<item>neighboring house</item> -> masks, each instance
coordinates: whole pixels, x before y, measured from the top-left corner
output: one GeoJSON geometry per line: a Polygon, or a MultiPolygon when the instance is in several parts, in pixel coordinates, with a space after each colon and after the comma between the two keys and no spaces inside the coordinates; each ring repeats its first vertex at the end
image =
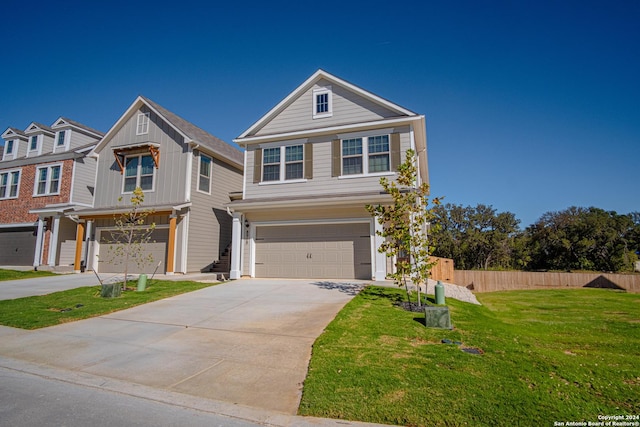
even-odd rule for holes
{"type": "Polygon", "coordinates": [[[10,127],[1,135],[5,142],[0,163],[0,265],[65,266],[73,265],[76,247],[75,236],[76,225],[66,214],[80,208],[92,205],[95,175],[95,160],[85,157],[104,134],[65,117],[59,117],[51,127],[34,122],[23,131],[10,127]]]}
{"type": "Polygon", "coordinates": [[[378,251],[383,239],[375,234],[381,227],[365,209],[366,204],[388,204],[392,198],[383,193],[379,181],[382,176],[394,179],[398,165],[404,160],[407,149],[411,148],[416,152],[419,182],[428,182],[425,121],[424,117],[319,69],[308,79],[234,141],[245,149],[245,173],[242,193],[234,196],[229,206],[233,211],[233,249],[231,263],[231,279],[243,276],[263,277],[367,279],[384,280],[391,263],[378,251]]]}
{"type": "MultiPolygon", "coordinates": [[[[114,217],[131,208],[130,198],[134,189],[140,186],[144,192],[143,208],[154,211],[147,220],[156,224],[150,240],[142,247],[144,254],[152,254],[154,262],[145,266],[129,265],[129,272],[154,272],[170,274],[210,270],[224,259],[231,241],[231,218],[225,206],[229,201],[229,193],[242,188],[243,157],[241,151],[199,128],[143,96],[139,96],[107,133],[89,156],[97,158],[96,188],[93,207],[76,212],[78,236],[87,235],[92,243],[87,260],[87,267],[99,272],[116,273],[123,271],[123,266],[112,259],[114,254],[109,254],[113,241],[109,231],[114,229],[114,217]]],[[[80,270],[82,251],[78,244],[74,270],[80,270]]]]}

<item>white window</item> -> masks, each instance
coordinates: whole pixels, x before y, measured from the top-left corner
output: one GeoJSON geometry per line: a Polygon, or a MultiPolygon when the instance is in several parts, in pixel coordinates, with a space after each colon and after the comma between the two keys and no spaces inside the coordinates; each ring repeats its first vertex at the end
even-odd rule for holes
{"type": "Polygon", "coordinates": [[[52,195],[59,194],[60,190],[61,170],[63,165],[51,165],[37,168],[36,172],[34,194],[36,196],[52,195]]]}
{"type": "Polygon", "coordinates": [[[0,173],[0,199],[9,199],[18,197],[18,193],[20,177],[20,170],[16,170],[14,171],[9,171],[0,173]]]}
{"type": "Polygon", "coordinates": [[[343,139],[341,151],[342,161],[342,175],[357,175],[378,173],[390,171],[390,152],[389,135],[379,135],[357,138],[343,139]]]}
{"type": "Polygon", "coordinates": [[[154,187],[155,167],[154,161],[151,155],[138,155],[134,156],[125,157],[124,170],[123,193],[129,193],[134,191],[136,187],[140,187],[142,190],[153,191],[154,187]]]}
{"type": "Polygon", "coordinates": [[[304,178],[304,149],[303,144],[283,147],[267,148],[263,149],[263,182],[283,181],[300,180],[304,178]]]}
{"type": "Polygon", "coordinates": [[[3,160],[15,159],[15,153],[17,150],[16,144],[17,140],[7,140],[5,144],[4,149],[3,160]]]}
{"type": "Polygon", "coordinates": [[[211,174],[212,158],[204,154],[200,153],[199,169],[199,173],[198,190],[205,193],[210,194],[211,174]]]}
{"type": "Polygon", "coordinates": [[[332,93],[331,86],[317,89],[313,89],[313,119],[317,118],[332,117],[332,93]]]}
{"type": "Polygon", "coordinates": [[[149,113],[139,113],[137,117],[137,124],[136,135],[139,135],[148,134],[149,128],[149,113]]]}
{"type": "Polygon", "coordinates": [[[28,151],[27,155],[39,155],[40,153],[40,149],[41,143],[40,145],[41,137],[37,135],[32,135],[29,140],[28,151]]]}

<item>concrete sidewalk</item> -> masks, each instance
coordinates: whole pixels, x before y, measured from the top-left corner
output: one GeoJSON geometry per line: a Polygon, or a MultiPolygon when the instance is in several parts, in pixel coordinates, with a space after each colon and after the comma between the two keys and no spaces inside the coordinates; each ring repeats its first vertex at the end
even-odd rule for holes
{"type": "Polygon", "coordinates": [[[68,376],[109,379],[105,383],[128,384],[135,389],[155,390],[159,393],[174,393],[231,404],[235,408],[245,408],[246,419],[268,422],[282,416],[290,417],[296,414],[313,343],[325,327],[366,282],[354,281],[264,280],[246,279],[226,283],[104,316],[33,331],[0,327],[0,356],[58,372],[68,372],[68,376]]]}

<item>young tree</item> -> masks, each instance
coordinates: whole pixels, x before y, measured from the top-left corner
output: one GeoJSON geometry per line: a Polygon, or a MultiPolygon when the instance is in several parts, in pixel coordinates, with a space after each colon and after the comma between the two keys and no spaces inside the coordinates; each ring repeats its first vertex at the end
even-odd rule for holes
{"type": "MultiPolygon", "coordinates": [[[[386,193],[392,197],[393,203],[388,205],[366,206],[367,210],[372,216],[376,216],[383,229],[377,233],[385,239],[378,251],[396,259],[396,271],[388,276],[393,278],[395,284],[406,289],[407,299],[410,303],[408,280],[412,281],[417,286],[418,292],[417,299],[420,306],[420,284],[427,282],[430,270],[433,264],[430,260],[430,255],[433,249],[429,244],[427,232],[433,217],[433,208],[428,207],[428,198],[429,186],[425,182],[417,186],[417,169],[415,163],[415,153],[412,149],[406,151],[406,160],[398,167],[398,178],[394,181],[390,181],[385,177],[380,178],[380,183],[386,193]]],[[[440,205],[439,198],[433,198],[434,205],[440,205]]]]}
{"type": "Polygon", "coordinates": [[[154,211],[141,208],[144,201],[144,194],[141,188],[137,187],[132,193],[130,201],[131,205],[129,210],[118,215],[114,216],[115,228],[109,232],[110,238],[108,242],[107,255],[104,261],[117,265],[123,265],[124,280],[123,289],[127,287],[129,264],[133,263],[140,269],[153,263],[153,258],[152,254],[145,254],[144,245],[150,241],[152,233],[155,229],[155,222],[148,223],[147,219],[154,211]]]}

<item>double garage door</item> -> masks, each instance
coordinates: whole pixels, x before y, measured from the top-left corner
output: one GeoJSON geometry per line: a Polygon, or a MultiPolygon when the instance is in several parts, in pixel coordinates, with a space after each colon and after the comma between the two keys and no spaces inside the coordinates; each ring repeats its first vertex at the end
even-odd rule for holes
{"type": "MultiPolygon", "coordinates": [[[[146,260],[151,255],[153,261],[137,263],[135,260],[130,259],[128,263],[128,272],[137,274],[142,273],[153,274],[159,262],[162,262],[155,273],[162,274],[166,271],[166,267],[168,240],[168,229],[155,229],[148,242],[143,244],[139,251],[135,251],[135,257],[146,260]]],[[[124,261],[124,257],[120,256],[120,252],[117,247],[121,244],[111,243],[113,238],[108,230],[100,230],[100,245],[99,264],[98,271],[105,273],[123,273],[125,265],[124,261]]]]}
{"type": "Polygon", "coordinates": [[[366,223],[343,224],[272,226],[258,226],[256,230],[255,265],[255,277],[270,278],[362,279],[368,280],[372,277],[371,266],[370,224],[366,223]]]}
{"type": "Polygon", "coordinates": [[[23,228],[0,229],[0,265],[19,266],[33,265],[36,244],[35,227],[21,227],[23,228]]]}

